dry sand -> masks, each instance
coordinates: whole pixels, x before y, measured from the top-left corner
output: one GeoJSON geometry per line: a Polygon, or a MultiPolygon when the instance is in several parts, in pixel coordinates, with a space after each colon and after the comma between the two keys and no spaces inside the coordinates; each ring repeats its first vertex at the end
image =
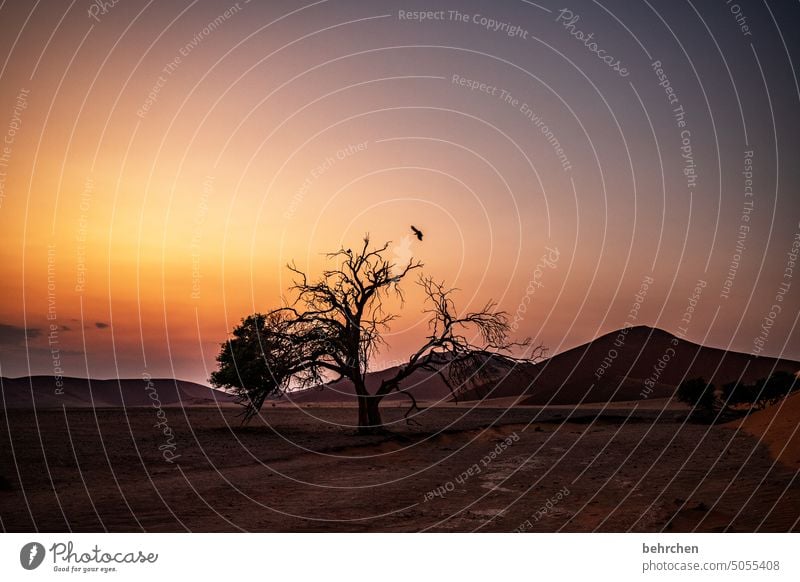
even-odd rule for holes
{"type": "Polygon", "coordinates": [[[767,447],[772,457],[795,471],[800,470],[800,394],[794,394],[781,402],[764,410],[754,412],[743,419],[732,422],[726,425],[735,430],[739,429],[756,438],[767,447]]]}
{"type": "MultiPolygon", "coordinates": [[[[0,420],[0,475],[8,481],[0,490],[0,519],[4,531],[513,531],[521,527],[529,531],[785,531],[798,529],[800,490],[795,471],[778,462],[747,432],[684,422],[685,411],[617,407],[598,414],[600,409],[480,408],[436,407],[418,417],[421,427],[395,423],[391,436],[358,436],[344,424],[352,423],[356,412],[351,408],[314,406],[297,409],[277,406],[264,408],[264,421],[241,427],[235,409],[177,408],[166,411],[179,457],[170,465],[157,448],[166,441],[152,409],[9,410],[0,420]]],[[[400,421],[402,408],[385,408],[386,419],[400,421]]]]}

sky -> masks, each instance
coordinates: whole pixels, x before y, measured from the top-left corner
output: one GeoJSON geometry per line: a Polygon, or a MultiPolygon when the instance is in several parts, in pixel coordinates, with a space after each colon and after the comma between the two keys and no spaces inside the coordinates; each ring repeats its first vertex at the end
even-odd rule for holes
{"type": "MultiPolygon", "coordinates": [[[[356,2],[136,1],[4,2],[0,8],[0,207],[0,375],[11,377],[32,374],[107,377],[170,376],[203,382],[213,368],[219,345],[242,316],[281,305],[289,296],[291,260],[314,276],[324,267],[323,253],[356,245],[367,234],[378,243],[390,241],[391,256],[423,260],[425,272],[458,288],[457,306],[466,311],[493,299],[514,318],[517,338],[529,336],[555,354],[626,325],[652,325],[699,343],[745,352],[800,359],[797,325],[800,282],[794,261],[800,240],[798,40],[793,28],[800,18],[798,3],[654,1],[632,2],[356,2]],[[411,237],[411,223],[426,233],[422,242],[411,237]]],[[[409,355],[426,333],[420,291],[408,280],[408,298],[372,367],[384,368],[409,355]]]]}

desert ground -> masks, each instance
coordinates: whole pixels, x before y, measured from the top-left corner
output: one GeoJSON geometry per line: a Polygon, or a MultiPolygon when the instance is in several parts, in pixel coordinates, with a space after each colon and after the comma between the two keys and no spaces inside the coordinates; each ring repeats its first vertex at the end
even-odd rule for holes
{"type": "Polygon", "coordinates": [[[795,531],[800,529],[800,484],[798,480],[797,395],[786,401],[787,422],[771,423],[762,416],[714,427],[689,420],[684,407],[654,400],[646,403],[547,407],[453,404],[428,408],[410,425],[401,419],[405,408],[392,406],[383,409],[391,434],[358,436],[352,426],[356,411],[348,406],[294,405],[265,406],[262,417],[242,427],[236,406],[166,407],[166,420],[172,432],[175,458],[169,463],[159,449],[167,440],[152,408],[7,409],[0,416],[0,525],[4,531],[268,531],[538,532],[643,531],[795,531]]]}

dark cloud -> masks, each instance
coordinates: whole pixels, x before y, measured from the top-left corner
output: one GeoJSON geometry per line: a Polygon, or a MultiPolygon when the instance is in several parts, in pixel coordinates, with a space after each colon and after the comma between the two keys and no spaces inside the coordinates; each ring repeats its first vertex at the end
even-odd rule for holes
{"type": "Polygon", "coordinates": [[[0,345],[5,347],[23,345],[26,341],[40,336],[42,332],[40,328],[27,328],[19,326],[7,324],[0,324],[0,345]]]}
{"type": "Polygon", "coordinates": [[[109,324],[102,322],[95,322],[95,327],[99,329],[105,329],[109,327],[109,324]]]}

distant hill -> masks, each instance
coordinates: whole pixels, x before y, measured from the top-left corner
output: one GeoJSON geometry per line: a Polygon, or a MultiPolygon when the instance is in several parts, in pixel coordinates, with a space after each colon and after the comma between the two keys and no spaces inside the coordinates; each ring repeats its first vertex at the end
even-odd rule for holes
{"type": "MultiPolygon", "coordinates": [[[[453,401],[455,395],[458,400],[475,398],[475,394],[472,390],[475,386],[475,380],[468,381],[461,385],[453,385],[453,393],[438,372],[429,370],[417,370],[401,383],[401,392],[409,392],[420,402],[432,403],[453,401]]],[[[481,373],[474,376],[488,379],[486,386],[507,393],[520,393],[521,389],[528,385],[536,368],[534,364],[524,363],[513,365],[498,359],[486,357],[481,366],[481,373]]],[[[295,393],[288,394],[287,398],[296,403],[349,403],[356,404],[356,398],[352,382],[345,379],[295,393]]],[[[372,394],[383,380],[397,373],[399,367],[392,367],[384,370],[368,373],[366,381],[369,390],[372,394]]],[[[384,402],[401,401],[408,402],[409,398],[402,393],[394,392],[385,397],[384,402]]],[[[438,369],[445,371],[449,360],[443,356],[437,364],[438,369]]]]}
{"type": "Polygon", "coordinates": [[[157,398],[162,406],[196,406],[234,403],[234,398],[226,393],[188,381],[168,379],[152,379],[152,388],[141,378],[126,379],[88,380],[83,378],[65,377],[61,389],[62,393],[58,395],[55,380],[52,376],[32,376],[16,378],[0,378],[3,399],[6,408],[34,408],[58,408],[65,406],[70,408],[81,407],[121,407],[152,406],[154,402],[153,398],[157,398]]]}
{"type": "MultiPolygon", "coordinates": [[[[287,394],[287,399],[297,403],[349,403],[356,404],[356,397],[352,382],[348,380],[340,380],[323,386],[287,394]]],[[[401,385],[403,390],[411,392],[418,400],[429,402],[450,400],[452,395],[447,385],[437,373],[427,370],[418,370],[410,375],[401,385]]],[[[370,392],[374,392],[384,379],[396,374],[398,367],[392,367],[384,370],[368,373],[367,378],[367,386],[370,392]]],[[[407,397],[401,394],[393,393],[386,397],[385,402],[402,399],[408,401],[407,397]]],[[[441,367],[447,363],[443,361],[441,367]]]]}
{"type": "MultiPolygon", "coordinates": [[[[740,379],[750,383],[775,371],[800,372],[800,362],[751,355],[698,345],[658,329],[641,326],[616,331],[597,338],[591,342],[561,353],[537,364],[520,364],[512,366],[488,357],[482,366],[488,380],[455,387],[459,402],[512,397],[524,405],[592,403],[631,400],[672,396],[680,381],[701,376],[718,385],[740,379]]],[[[9,408],[51,407],[89,407],[152,406],[152,401],[143,379],[94,380],[63,378],[63,394],[57,395],[53,376],[34,376],[12,379],[0,379],[5,406],[9,408]]],[[[153,378],[152,382],[162,406],[197,406],[235,403],[233,396],[193,382],[153,378]]],[[[356,404],[356,398],[351,381],[341,380],[327,384],[321,389],[310,389],[288,394],[286,399],[298,404],[356,404]]],[[[401,386],[423,403],[453,401],[453,395],[437,372],[421,370],[411,375],[401,386]]],[[[367,383],[371,392],[387,377],[396,373],[397,367],[368,374],[367,383]]],[[[392,393],[384,402],[408,401],[403,394],[392,393]]],[[[444,369],[448,362],[443,359],[439,365],[444,369]]]]}
{"type": "MultiPolygon", "coordinates": [[[[745,382],[752,382],[779,370],[794,372],[800,371],[800,362],[751,355],[698,345],[681,339],[665,331],[645,326],[636,326],[606,334],[588,343],[561,353],[537,364],[506,365],[490,360],[486,362],[492,379],[486,382],[458,387],[458,400],[473,401],[483,399],[517,397],[520,404],[530,405],[590,403],[643,399],[643,390],[647,398],[670,397],[682,380],[701,376],[719,385],[742,378],[745,382]]],[[[417,371],[401,386],[421,401],[447,401],[452,399],[449,389],[437,374],[429,371],[417,371]]],[[[289,396],[295,402],[335,403],[356,402],[351,382],[343,380],[325,386],[325,390],[311,389],[289,396]]],[[[371,391],[386,377],[395,373],[396,367],[368,374],[367,382],[371,391]]],[[[406,399],[403,395],[393,394],[388,400],[406,399]]]]}
{"type": "Polygon", "coordinates": [[[666,397],[671,396],[682,380],[702,377],[718,386],[741,379],[749,383],[779,370],[794,373],[800,370],[800,362],[764,357],[702,346],[679,338],[662,330],[645,326],[637,326],[615,331],[597,338],[591,342],[561,353],[526,370],[527,382],[520,384],[505,383],[494,389],[490,386],[474,387],[460,397],[464,399],[491,397],[525,396],[520,404],[572,404],[580,402],[601,402],[666,397]]]}

